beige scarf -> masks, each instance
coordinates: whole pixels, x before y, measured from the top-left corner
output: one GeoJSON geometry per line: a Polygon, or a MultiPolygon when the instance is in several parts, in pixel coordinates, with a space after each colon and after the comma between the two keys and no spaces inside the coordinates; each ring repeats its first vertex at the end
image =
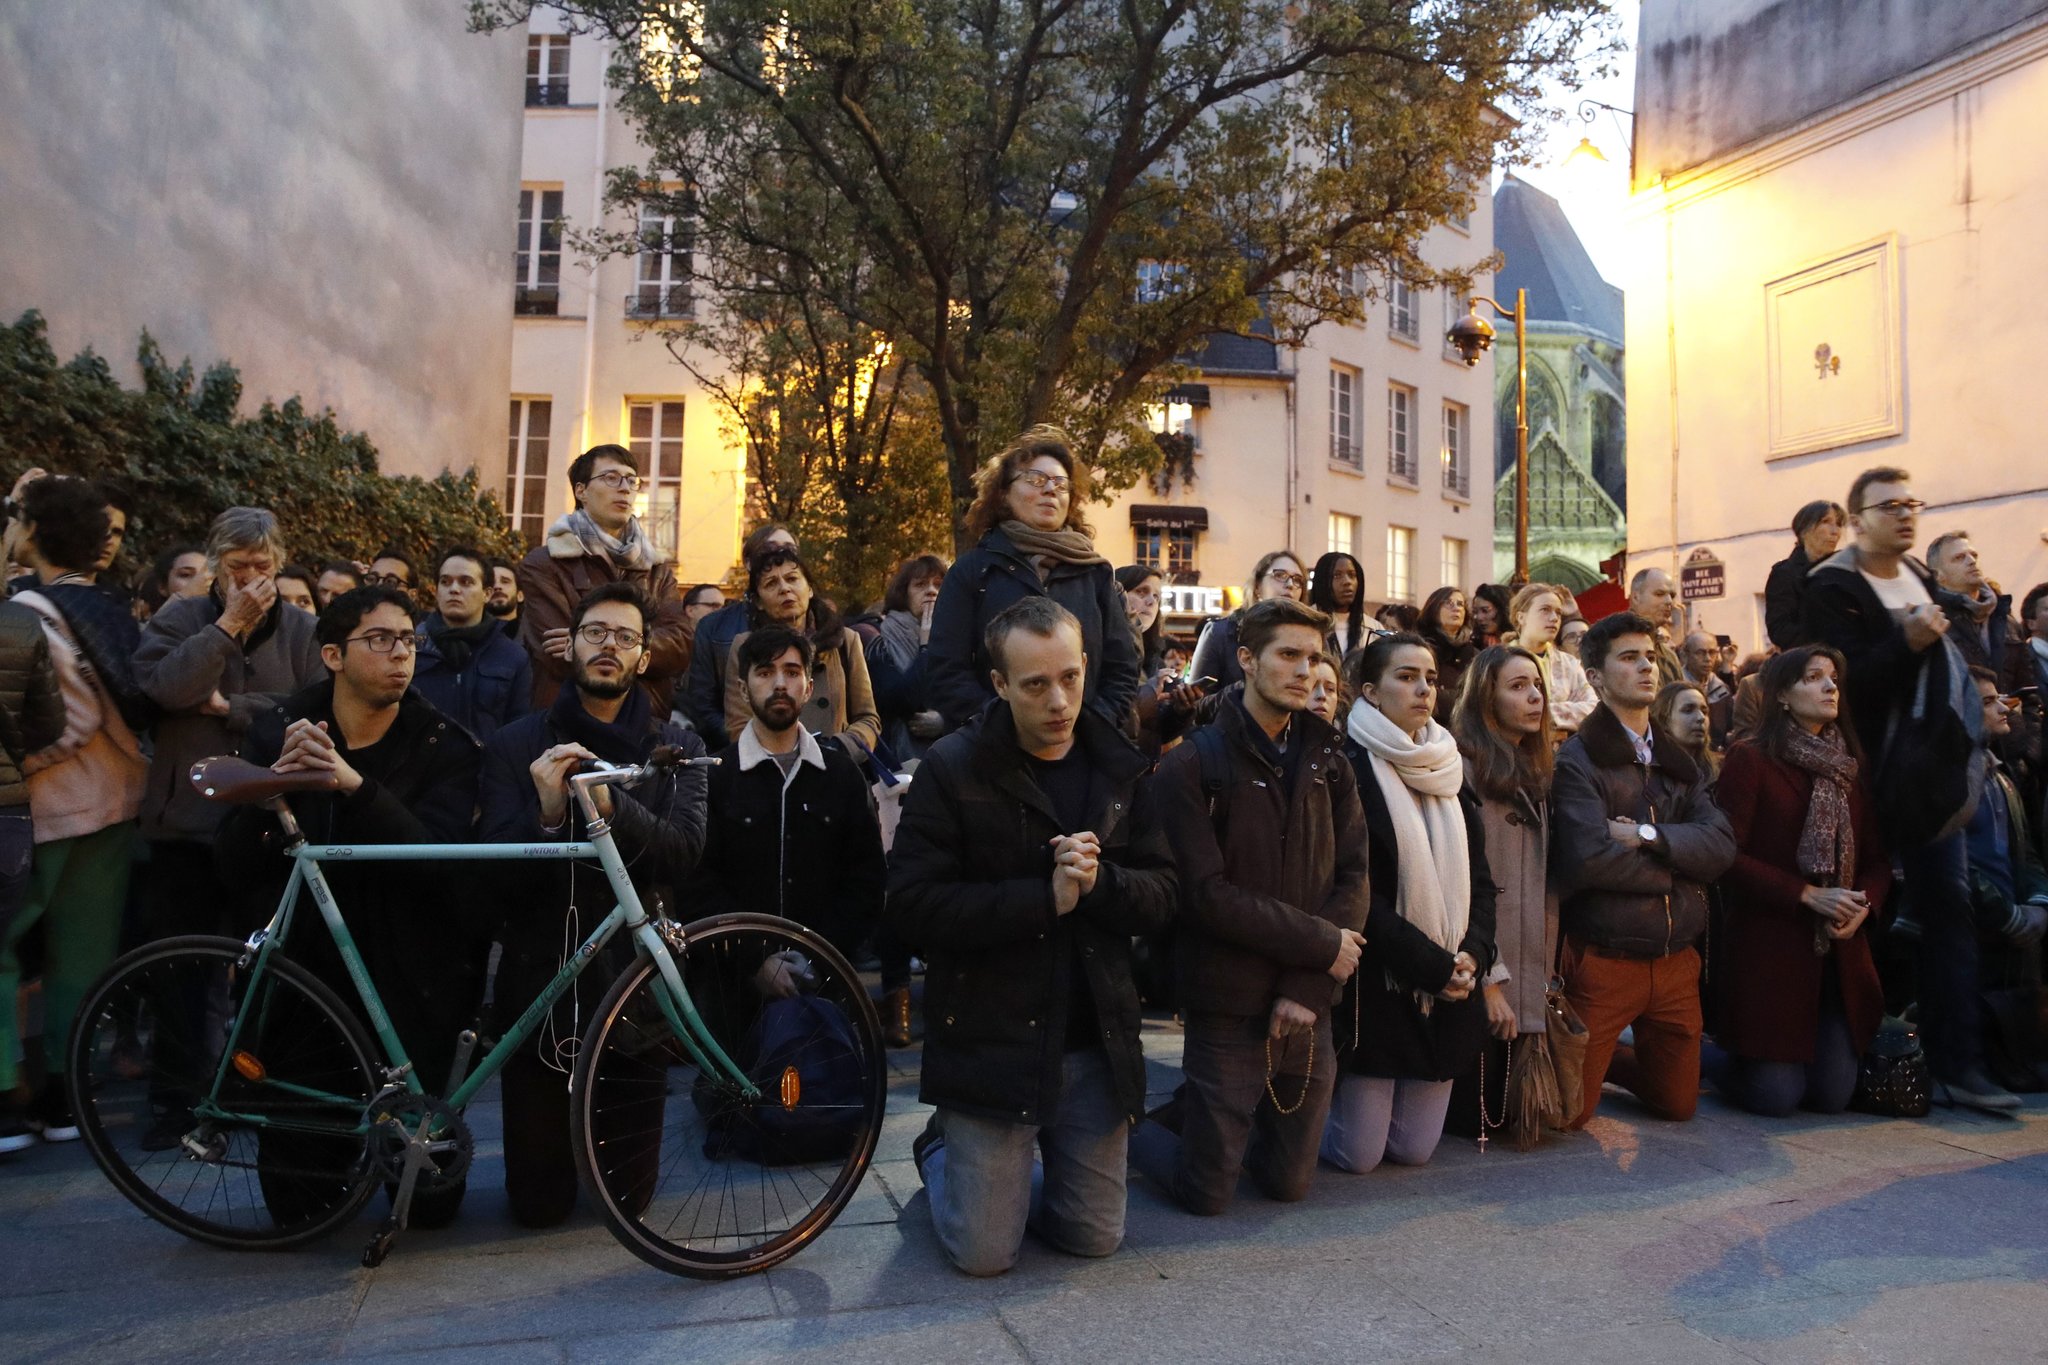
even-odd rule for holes
{"type": "MultiPolygon", "coordinates": [[[[1452,734],[1432,719],[1417,738],[1409,736],[1363,698],[1355,702],[1346,722],[1347,734],[1366,750],[1393,825],[1400,873],[1395,905],[1400,916],[1449,953],[1458,953],[1469,924],[1471,893],[1469,850],[1464,813],[1458,798],[1463,782],[1463,762],[1452,734]]],[[[1434,995],[1415,988],[1414,996],[1424,1015],[1433,1007],[1434,995]]]]}
{"type": "Polygon", "coordinates": [[[1001,523],[1000,528],[1021,553],[1033,560],[1046,559],[1074,565],[1105,565],[1109,562],[1097,552],[1090,538],[1079,531],[1068,529],[1047,532],[1036,529],[1012,518],[1001,523]]]}

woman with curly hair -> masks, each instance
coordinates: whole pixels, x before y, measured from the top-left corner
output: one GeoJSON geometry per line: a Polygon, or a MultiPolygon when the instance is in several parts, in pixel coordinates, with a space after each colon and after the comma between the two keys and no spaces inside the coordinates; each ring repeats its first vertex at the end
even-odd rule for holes
{"type": "Polygon", "coordinates": [[[1027,430],[979,471],[966,525],[978,541],[946,573],[935,609],[927,662],[932,701],[951,729],[968,722],[995,698],[984,634],[989,623],[1006,608],[1030,596],[1047,596],[1071,612],[1080,624],[1087,665],[1084,702],[1120,730],[1125,729],[1141,683],[1138,652],[1111,565],[1096,549],[1081,511],[1088,489],[1088,474],[1059,428],[1040,425],[1027,430]]]}

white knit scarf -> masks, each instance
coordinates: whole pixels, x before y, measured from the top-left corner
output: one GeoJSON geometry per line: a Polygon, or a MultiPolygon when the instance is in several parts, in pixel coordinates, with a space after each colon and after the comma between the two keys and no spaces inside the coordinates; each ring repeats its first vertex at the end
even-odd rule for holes
{"type": "MultiPolygon", "coordinates": [[[[1463,764],[1454,738],[1446,728],[1431,719],[1416,739],[1403,732],[1377,708],[1361,698],[1354,705],[1346,721],[1347,734],[1366,750],[1393,825],[1400,873],[1395,905],[1400,916],[1449,953],[1458,952],[1468,926],[1471,895],[1469,852],[1464,814],[1458,798],[1463,782],[1463,764]]],[[[1435,997],[1418,988],[1415,1000],[1426,1015],[1435,997]]]]}

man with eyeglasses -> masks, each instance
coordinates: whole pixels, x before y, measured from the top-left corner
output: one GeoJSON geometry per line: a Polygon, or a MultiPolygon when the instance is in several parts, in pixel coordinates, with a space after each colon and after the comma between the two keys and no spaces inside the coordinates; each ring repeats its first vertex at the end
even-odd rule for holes
{"type": "Polygon", "coordinates": [[[635,511],[642,503],[643,482],[635,456],[621,445],[609,444],[589,448],[570,465],[568,476],[577,507],[550,527],[544,541],[521,560],[516,577],[526,602],[520,617],[520,640],[532,662],[534,707],[551,706],[572,669],[571,619],[580,603],[598,587],[615,582],[631,583],[649,603],[653,616],[646,632],[647,662],[638,678],[660,716],[667,716],[677,681],[692,662],[693,624],[683,606],[671,563],[663,559],[635,511]]]}
{"type": "Polygon", "coordinates": [[[411,558],[398,549],[387,547],[379,552],[362,575],[362,585],[393,588],[410,595],[416,591],[416,571],[411,558]]]}
{"type": "MultiPolygon", "coordinates": [[[[1940,587],[1926,567],[1908,553],[1916,541],[1918,518],[1927,505],[1914,496],[1908,471],[1883,465],[1857,475],[1846,501],[1856,539],[1809,572],[1804,603],[1808,639],[1840,649],[1848,665],[1842,691],[1864,749],[1873,759],[1870,778],[1882,797],[1888,787],[1886,753],[1894,734],[1906,725],[1934,734],[1911,715],[1924,668],[1942,670],[1930,683],[1953,679],[1967,665],[1946,637],[1952,622],[1937,603],[1940,587]]],[[[1948,820],[1949,832],[1929,839],[1897,840],[1912,915],[1921,928],[1916,961],[1920,1026],[1936,1082],[1935,1100],[2002,1114],[2016,1112],[2021,1102],[1985,1075],[1980,1027],[1977,938],[1971,915],[1968,850],[1960,819],[1948,820]]],[[[1975,714],[1963,720],[1972,735],[1981,733],[1981,720],[1975,714]]],[[[1935,684],[1928,689],[1939,705],[1947,687],[1935,684]]]]}
{"type": "MultiPolygon", "coordinates": [[[[671,745],[693,758],[705,752],[698,736],[669,720],[666,704],[656,708],[637,681],[649,670],[654,611],[631,583],[600,584],[564,622],[570,638],[569,676],[547,707],[498,729],[486,747],[480,796],[482,840],[532,844],[585,837],[567,781],[593,759],[624,765],[644,763],[657,745],[671,745]]],[[[576,1205],[577,1178],[570,1148],[568,1074],[579,1031],[634,950],[622,934],[582,976],[528,1045],[509,1061],[502,1077],[505,1180],[512,1216],[525,1227],[553,1226],[567,1218],[576,1205]]],[[[613,902],[601,872],[584,863],[504,864],[518,870],[504,881],[495,999],[517,1009],[533,997],[613,902]]],[[[624,792],[601,786],[594,794],[596,807],[611,827],[634,884],[651,914],[695,867],[706,842],[706,781],[701,769],[681,768],[624,792]]],[[[650,1104],[662,1103],[658,1080],[650,1104]]],[[[679,917],[694,917],[686,903],[679,917]]]]}
{"type": "MultiPolygon", "coordinates": [[[[480,746],[412,688],[418,643],[412,599],[402,588],[367,586],[338,595],[318,619],[319,654],[328,677],[294,694],[256,719],[242,756],[280,772],[318,771],[334,775],[335,791],[293,796],[291,811],[314,843],[383,844],[466,841],[477,801],[480,746]]],[[[444,1093],[460,1033],[477,1019],[490,937],[464,885],[468,872],[430,863],[340,863],[325,869],[367,966],[421,1082],[430,1093],[444,1093]]],[[[291,870],[276,817],[260,806],[233,807],[218,832],[217,859],[246,898],[247,923],[270,913],[291,870]]],[[[357,996],[328,935],[295,935],[291,952],[352,1004],[357,996]]],[[[464,1189],[460,1185],[415,1198],[410,1215],[416,1225],[439,1226],[453,1217],[464,1189]]],[[[265,1186],[272,1209],[291,1193],[283,1182],[265,1186]]],[[[285,1159],[268,1143],[263,1158],[285,1159]]]]}
{"type": "Polygon", "coordinates": [[[457,546],[442,553],[436,579],[437,611],[421,622],[421,644],[414,682],[420,693],[479,741],[487,740],[499,727],[531,710],[532,685],[531,666],[525,651],[487,613],[486,560],[477,550],[457,546]]]}

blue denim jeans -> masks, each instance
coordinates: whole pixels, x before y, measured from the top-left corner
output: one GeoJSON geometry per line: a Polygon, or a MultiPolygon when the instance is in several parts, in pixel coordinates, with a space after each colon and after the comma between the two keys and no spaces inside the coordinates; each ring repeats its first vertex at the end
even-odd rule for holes
{"type": "Polygon", "coordinates": [[[1978,943],[1969,894],[1966,834],[1960,831],[1940,840],[1900,852],[1908,896],[1921,933],[1916,957],[1920,1031],[1932,1071],[1939,1079],[1959,1078],[1983,1064],[1978,979],[1978,943]]]}
{"type": "Polygon", "coordinates": [[[966,1274],[978,1276],[1000,1275],[1016,1264],[1027,1228],[1058,1249],[1080,1256],[1107,1257],[1122,1243],[1126,1206],[1127,1118],[1117,1100],[1107,1058],[1099,1049],[1067,1052],[1055,1121],[1047,1125],[1015,1124],[939,1107],[936,1117],[944,1141],[930,1152],[920,1171],[927,1189],[935,1232],[948,1257],[966,1274]]]}

